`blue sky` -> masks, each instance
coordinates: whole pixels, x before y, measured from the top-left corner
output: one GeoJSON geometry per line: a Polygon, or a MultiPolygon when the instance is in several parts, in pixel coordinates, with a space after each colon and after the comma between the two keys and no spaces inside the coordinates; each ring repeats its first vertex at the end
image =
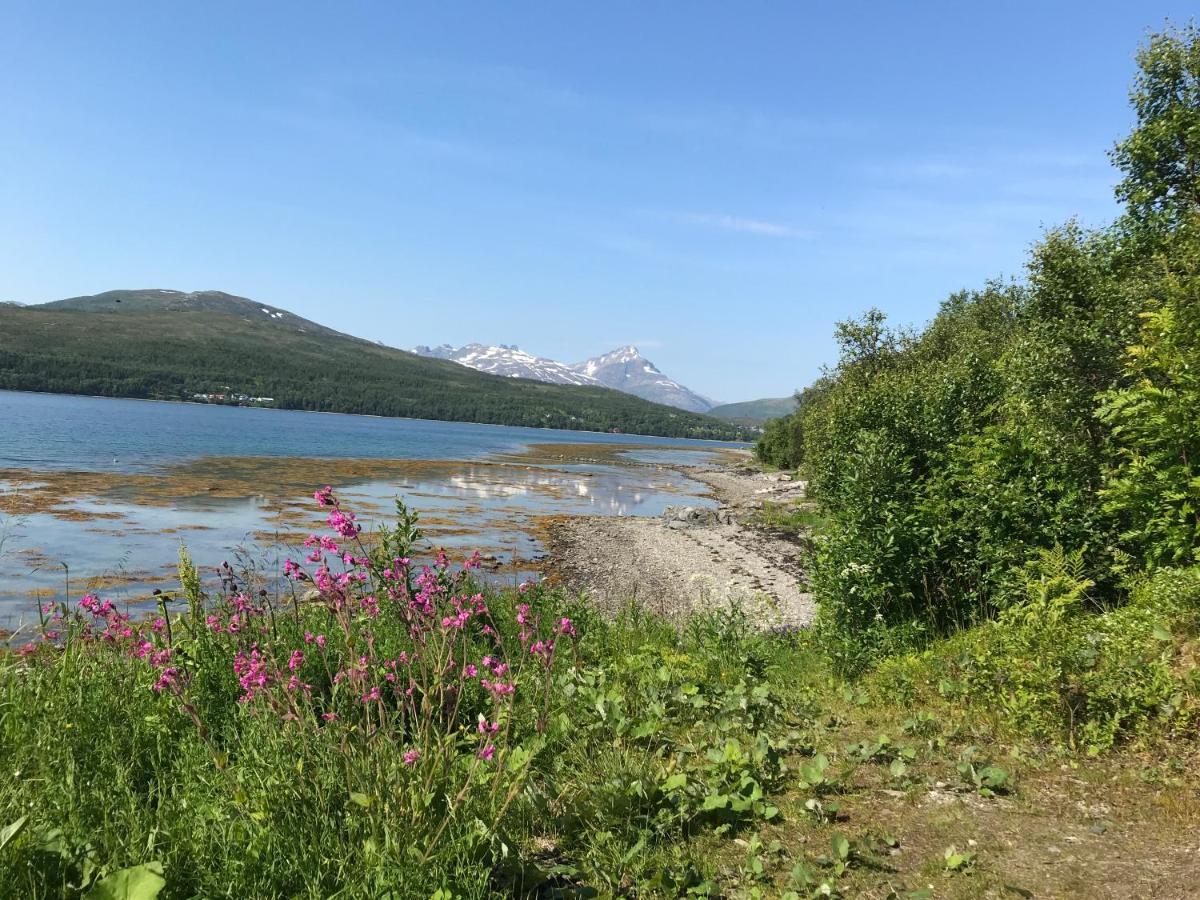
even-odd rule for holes
{"type": "Polygon", "coordinates": [[[1106,150],[1131,127],[1127,97],[1135,49],[1147,31],[1191,12],[1182,3],[443,3],[69,3],[0,1],[0,299],[37,302],[120,287],[216,288],[281,306],[342,330],[406,348],[419,343],[511,342],[538,354],[574,362],[632,341],[671,376],[723,401],[783,395],[811,381],[833,357],[832,323],[875,304],[900,323],[924,323],[948,293],[996,277],[1021,277],[1029,247],[1043,229],[1073,217],[1099,225],[1116,214],[1106,150]]]}

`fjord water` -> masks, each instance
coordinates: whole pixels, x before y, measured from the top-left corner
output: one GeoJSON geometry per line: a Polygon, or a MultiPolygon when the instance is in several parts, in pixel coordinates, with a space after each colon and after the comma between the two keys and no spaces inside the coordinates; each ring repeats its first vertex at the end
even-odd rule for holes
{"type": "Polygon", "coordinates": [[[705,441],[452,422],[226,406],[0,391],[0,468],[63,469],[90,471],[145,471],[162,464],[206,457],[251,456],[393,459],[473,459],[521,451],[534,443],[642,444],[660,448],[731,446],[705,441]]]}
{"type": "Polygon", "coordinates": [[[668,504],[712,505],[702,485],[663,466],[707,461],[714,449],[731,446],[711,442],[432,421],[0,391],[0,625],[29,619],[35,596],[62,600],[69,572],[77,595],[86,586],[136,605],[155,587],[170,588],[181,539],[208,574],[223,561],[251,556],[262,569],[275,571],[320,518],[311,501],[311,489],[329,480],[369,527],[387,520],[398,496],[420,511],[432,543],[463,554],[478,547],[505,564],[504,577],[523,577],[534,569],[542,550],[535,525],[540,516],[560,514],[656,515],[668,504]]]}

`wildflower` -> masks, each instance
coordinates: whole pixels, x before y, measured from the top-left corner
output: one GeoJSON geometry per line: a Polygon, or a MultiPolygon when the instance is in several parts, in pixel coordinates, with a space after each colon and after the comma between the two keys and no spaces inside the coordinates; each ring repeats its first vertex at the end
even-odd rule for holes
{"type": "Polygon", "coordinates": [[[322,721],[330,722],[337,721],[338,717],[336,713],[332,712],[326,712],[321,715],[322,721]]]}
{"type": "Polygon", "coordinates": [[[571,619],[564,616],[559,623],[559,633],[565,635],[569,635],[573,637],[577,637],[577,631],[571,619]]]}
{"type": "Polygon", "coordinates": [[[469,664],[464,668],[464,673],[465,677],[472,678],[476,677],[478,674],[478,668],[473,664],[469,664]]]}
{"type": "Polygon", "coordinates": [[[381,695],[380,688],[377,686],[373,686],[369,691],[362,695],[361,702],[366,703],[381,700],[381,695]]]}
{"type": "Polygon", "coordinates": [[[155,692],[160,693],[175,684],[180,671],[173,667],[168,667],[163,669],[159,677],[152,688],[155,692]]]}
{"type": "Polygon", "coordinates": [[[498,699],[501,697],[512,694],[515,689],[514,685],[510,683],[491,681],[487,679],[481,679],[480,683],[483,688],[491,693],[498,699]]]}
{"type": "Polygon", "coordinates": [[[319,506],[324,507],[333,505],[335,501],[332,494],[332,490],[331,486],[328,485],[314,492],[313,496],[319,506]]]}
{"type": "Polygon", "coordinates": [[[498,722],[493,722],[489,723],[487,719],[482,716],[481,715],[477,726],[479,733],[485,735],[497,733],[500,727],[498,722]]]}
{"type": "Polygon", "coordinates": [[[333,530],[344,537],[351,538],[356,537],[361,527],[354,523],[354,513],[347,513],[335,507],[329,514],[326,521],[333,530]]]}
{"type": "Polygon", "coordinates": [[[406,766],[410,766],[414,765],[421,755],[419,750],[415,748],[406,751],[403,755],[403,761],[406,766]]]}
{"type": "Polygon", "coordinates": [[[157,617],[151,624],[151,629],[157,633],[162,633],[166,627],[166,621],[161,617],[157,617]]]}
{"type": "Polygon", "coordinates": [[[481,759],[485,761],[491,761],[495,754],[496,748],[494,744],[488,744],[479,751],[477,755],[481,759]]]}
{"type": "Polygon", "coordinates": [[[270,675],[267,669],[265,661],[260,654],[257,645],[253,645],[249,655],[239,651],[235,658],[233,668],[244,694],[238,699],[240,703],[249,702],[260,691],[266,688],[270,681],[270,675]]]}
{"type": "Polygon", "coordinates": [[[305,659],[304,654],[301,650],[297,649],[291,653],[288,663],[288,670],[294,672],[303,665],[305,659]]]}

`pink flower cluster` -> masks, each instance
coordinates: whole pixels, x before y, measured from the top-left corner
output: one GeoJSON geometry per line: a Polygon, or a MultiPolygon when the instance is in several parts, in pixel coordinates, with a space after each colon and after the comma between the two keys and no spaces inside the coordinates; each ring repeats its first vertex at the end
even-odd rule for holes
{"type": "Polygon", "coordinates": [[[298,633],[280,625],[292,611],[272,605],[265,592],[247,591],[228,566],[222,568],[222,594],[201,611],[202,622],[173,627],[164,600],[161,617],[137,623],[110,602],[88,593],[72,620],[99,653],[112,645],[148,666],[150,690],[178,698],[181,708],[200,724],[187,692],[192,688],[190,670],[203,653],[217,656],[236,682],[238,703],[249,714],[277,713],[285,722],[313,728],[335,727],[348,736],[385,734],[393,746],[406,748],[401,759],[406,767],[434,765],[447,745],[472,755],[475,765],[495,762],[502,767],[515,702],[537,703],[536,692],[549,690],[556,653],[563,640],[578,638],[576,626],[567,618],[552,619],[543,627],[532,582],[523,583],[516,618],[519,649],[496,622],[486,597],[470,580],[482,561],[477,552],[453,572],[447,555],[439,550],[431,565],[416,565],[400,552],[388,559],[366,548],[354,514],[344,509],[328,485],[313,494],[332,533],[310,535],[304,542],[308,566],[288,559],[283,568],[288,583],[315,586],[315,606],[303,615],[297,598],[294,622],[306,621],[313,630],[298,633]],[[176,645],[173,634],[198,644],[176,645]],[[450,746],[436,736],[454,736],[450,746]],[[463,726],[475,718],[474,730],[463,726]]]}

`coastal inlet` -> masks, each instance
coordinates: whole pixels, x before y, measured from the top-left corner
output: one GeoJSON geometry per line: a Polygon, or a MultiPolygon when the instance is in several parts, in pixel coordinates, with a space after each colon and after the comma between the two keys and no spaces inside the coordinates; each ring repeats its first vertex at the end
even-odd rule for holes
{"type": "Polygon", "coordinates": [[[715,462],[736,445],[461,424],[0,392],[0,412],[17,426],[0,437],[0,622],[10,631],[36,617],[36,601],[72,599],[90,589],[134,608],[151,603],[151,591],[175,587],[175,567],[181,542],[211,580],[224,561],[270,586],[287,557],[302,558],[301,541],[322,522],[311,496],[315,487],[330,483],[358,513],[366,531],[393,519],[397,498],[419,512],[429,551],[442,547],[453,557],[481,550],[489,577],[516,582],[535,572],[545,552],[536,523],[550,515],[658,516],[668,505],[715,506],[707,487],[666,466],[715,462]],[[347,455],[333,455],[339,440],[347,455]]]}

